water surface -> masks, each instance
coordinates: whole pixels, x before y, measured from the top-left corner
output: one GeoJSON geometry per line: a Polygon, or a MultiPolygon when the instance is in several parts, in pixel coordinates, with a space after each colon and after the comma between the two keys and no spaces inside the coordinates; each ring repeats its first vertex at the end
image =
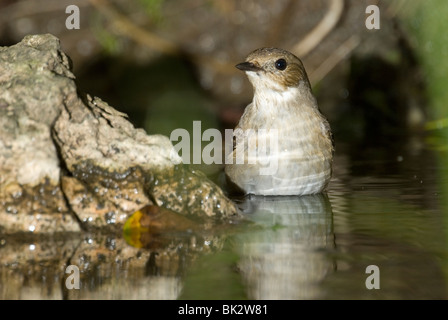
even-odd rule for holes
{"type": "Polygon", "coordinates": [[[137,249],[119,235],[82,234],[59,238],[37,237],[14,238],[2,236],[0,240],[0,299],[446,299],[447,251],[446,223],[447,183],[447,169],[437,152],[432,150],[424,143],[418,145],[409,142],[393,148],[386,145],[367,146],[363,149],[340,146],[335,161],[334,177],[327,194],[301,197],[248,197],[235,200],[249,222],[202,233],[181,232],[162,235],[146,235],[145,246],[137,249]],[[70,264],[77,266],[80,272],[80,289],[67,289],[65,269],[70,264]],[[367,289],[366,282],[370,274],[365,270],[371,265],[379,267],[379,289],[367,289]]]}

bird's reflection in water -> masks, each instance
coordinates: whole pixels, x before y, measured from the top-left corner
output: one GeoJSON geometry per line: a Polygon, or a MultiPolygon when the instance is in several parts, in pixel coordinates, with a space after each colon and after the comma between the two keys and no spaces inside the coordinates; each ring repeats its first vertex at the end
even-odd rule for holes
{"type": "Polygon", "coordinates": [[[241,257],[239,267],[247,287],[249,298],[254,299],[311,299],[319,296],[319,284],[333,268],[333,262],[325,255],[326,250],[334,248],[334,240],[331,204],[326,194],[295,197],[258,197],[250,196],[239,202],[239,206],[245,215],[263,228],[254,231],[238,235],[239,248],[241,257]]]}

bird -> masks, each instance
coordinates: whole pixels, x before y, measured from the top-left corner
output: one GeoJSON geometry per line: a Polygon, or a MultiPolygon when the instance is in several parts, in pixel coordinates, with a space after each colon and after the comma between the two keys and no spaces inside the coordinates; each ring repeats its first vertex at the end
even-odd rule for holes
{"type": "Polygon", "coordinates": [[[302,61],[288,50],[271,47],[264,47],[255,50],[246,57],[245,61],[236,65],[238,69],[245,72],[254,89],[253,100],[246,107],[237,125],[233,131],[233,146],[225,156],[225,175],[232,185],[245,194],[265,196],[299,196],[325,192],[331,178],[334,147],[333,138],[329,122],[320,111],[302,61]]]}

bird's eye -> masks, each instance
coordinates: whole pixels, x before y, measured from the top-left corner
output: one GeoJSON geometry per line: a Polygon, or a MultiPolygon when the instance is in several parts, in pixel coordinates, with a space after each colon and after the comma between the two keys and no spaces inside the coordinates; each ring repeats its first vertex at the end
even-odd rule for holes
{"type": "Polygon", "coordinates": [[[277,59],[279,60],[275,61],[275,65],[276,69],[281,70],[285,70],[287,66],[287,61],[286,63],[285,59],[277,59]]]}

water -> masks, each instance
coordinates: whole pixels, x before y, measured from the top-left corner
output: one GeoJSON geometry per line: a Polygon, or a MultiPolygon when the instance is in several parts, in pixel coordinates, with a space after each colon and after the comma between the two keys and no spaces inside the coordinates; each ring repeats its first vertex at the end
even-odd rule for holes
{"type": "Polygon", "coordinates": [[[434,153],[425,147],[419,149],[412,143],[405,148],[366,147],[363,152],[342,154],[336,158],[335,175],[328,193],[328,197],[318,196],[296,198],[282,197],[274,199],[258,198],[246,199],[240,204],[249,218],[264,227],[259,230],[242,232],[235,236],[231,250],[238,253],[237,267],[248,298],[253,299],[446,299],[446,212],[443,207],[446,196],[441,186],[446,185],[446,167],[437,163],[434,153]],[[377,266],[379,289],[367,289],[368,285],[373,283],[368,266],[377,266]]]}
{"type": "Polygon", "coordinates": [[[234,199],[250,222],[227,226],[198,233],[183,232],[160,235],[140,235],[144,245],[137,249],[119,235],[84,234],[61,238],[0,238],[0,299],[447,299],[447,238],[446,234],[447,214],[447,168],[437,153],[429,148],[427,144],[408,141],[398,147],[384,145],[366,146],[362,149],[341,145],[337,149],[334,177],[327,194],[319,196],[234,199]],[[66,289],[67,278],[73,274],[64,272],[70,263],[79,269],[80,289],[66,289]],[[377,266],[375,274],[365,272],[369,266],[377,266]],[[368,284],[378,284],[380,289],[367,289],[368,284]]]}

